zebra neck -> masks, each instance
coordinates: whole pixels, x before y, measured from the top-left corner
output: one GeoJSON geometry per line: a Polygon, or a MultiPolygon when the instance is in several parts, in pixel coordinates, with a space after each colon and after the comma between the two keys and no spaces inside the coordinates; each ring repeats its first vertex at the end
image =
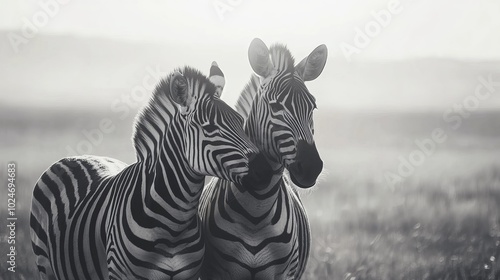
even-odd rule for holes
{"type": "MultiPolygon", "coordinates": [[[[160,90],[164,82],[162,82],[155,92],[147,105],[141,109],[136,118],[134,127],[133,140],[136,156],[138,161],[151,161],[156,158],[164,140],[166,131],[178,115],[178,107],[160,90]]],[[[147,164],[155,164],[150,162],[147,164]]]]}
{"type": "Polygon", "coordinates": [[[272,217],[275,211],[276,202],[279,197],[284,185],[283,178],[283,171],[278,170],[271,179],[269,185],[265,188],[258,191],[239,188],[232,184],[233,187],[227,197],[226,201],[234,200],[238,204],[249,214],[253,217],[264,217],[262,216],[272,217]]]}
{"type": "MultiPolygon", "coordinates": [[[[176,121],[168,129],[156,160],[154,166],[149,168],[148,177],[152,178],[150,184],[145,184],[145,207],[162,208],[174,220],[181,222],[185,222],[194,219],[196,216],[198,203],[204,183],[204,177],[195,173],[187,163],[183,138],[183,126],[181,122],[176,121]]],[[[190,223],[182,223],[187,227],[190,223]]]]}

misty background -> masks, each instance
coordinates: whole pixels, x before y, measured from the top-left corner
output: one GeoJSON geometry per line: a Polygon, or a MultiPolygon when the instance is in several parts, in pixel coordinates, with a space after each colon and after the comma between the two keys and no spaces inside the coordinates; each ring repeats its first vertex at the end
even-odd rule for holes
{"type": "MultiPolygon", "coordinates": [[[[131,163],[136,160],[131,140],[134,116],[149,96],[133,99],[132,92],[151,76],[157,82],[158,73],[168,73],[178,66],[190,65],[207,74],[212,61],[217,61],[227,80],[222,98],[232,107],[252,72],[246,55],[252,38],[259,37],[269,46],[276,42],[286,44],[298,62],[320,44],[327,44],[329,56],[325,69],[317,79],[305,84],[317,100],[318,108],[314,115],[316,143],[326,167],[317,186],[303,195],[313,232],[311,259],[304,279],[453,279],[498,279],[500,272],[500,89],[500,2],[492,0],[354,1],[345,0],[327,1],[235,1],[96,1],[66,0],[14,1],[0,0],[0,177],[5,183],[7,162],[17,163],[18,274],[6,273],[6,263],[0,258],[2,279],[33,279],[36,270],[29,242],[29,213],[32,189],[42,172],[60,158],[85,153],[112,157],[131,163]],[[426,154],[416,143],[432,139],[434,129],[442,129],[447,139],[442,143],[435,143],[426,154]],[[483,79],[496,82],[487,98],[470,103],[483,79]],[[401,174],[401,164],[419,152],[426,155],[408,173],[401,174]],[[103,119],[111,119],[113,131],[91,140],[103,119]],[[366,36],[366,26],[379,24],[374,36],[366,36]],[[365,34],[368,44],[358,45],[360,33],[365,34]],[[387,14],[385,27],[376,18],[387,14]],[[346,46],[358,49],[356,53],[346,54],[346,46]],[[402,179],[395,183],[389,180],[393,174],[402,179]],[[397,13],[391,13],[388,7],[397,7],[397,13]]],[[[0,226],[0,250],[6,252],[6,229],[0,226]]],[[[0,220],[5,221],[7,205],[1,202],[0,220]]],[[[6,188],[0,186],[0,197],[6,197],[6,188]]]]}

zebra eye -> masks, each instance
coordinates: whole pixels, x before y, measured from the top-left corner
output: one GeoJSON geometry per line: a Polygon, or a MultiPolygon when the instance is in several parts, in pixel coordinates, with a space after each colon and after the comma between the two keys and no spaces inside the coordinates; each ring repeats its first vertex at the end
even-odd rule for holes
{"type": "Polygon", "coordinates": [[[203,130],[206,136],[207,135],[211,135],[218,134],[219,132],[219,127],[215,126],[217,125],[210,124],[207,124],[203,125],[203,130]]]}
{"type": "Polygon", "coordinates": [[[271,110],[274,112],[272,113],[277,113],[283,110],[284,109],[283,105],[276,101],[272,101],[268,104],[270,104],[271,110]]]}

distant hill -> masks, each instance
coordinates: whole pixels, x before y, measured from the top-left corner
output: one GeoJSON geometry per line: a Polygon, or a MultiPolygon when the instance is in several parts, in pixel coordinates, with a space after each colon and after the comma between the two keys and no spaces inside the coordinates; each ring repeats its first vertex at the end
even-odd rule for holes
{"type": "MultiPolygon", "coordinates": [[[[226,74],[227,82],[225,97],[231,105],[251,73],[250,67],[247,60],[245,47],[227,46],[221,42],[220,47],[215,49],[208,49],[202,44],[194,46],[183,43],[181,38],[168,44],[148,43],[138,43],[102,38],[39,34],[26,45],[18,55],[14,53],[7,40],[8,31],[0,31],[0,39],[0,105],[51,107],[73,107],[90,106],[109,107],[112,101],[125,94],[129,95],[134,86],[141,85],[144,77],[149,74],[145,69],[159,67],[162,71],[169,72],[175,67],[187,64],[195,66],[207,73],[211,60],[217,60],[226,74]]],[[[473,94],[479,77],[491,74],[500,81],[500,62],[472,62],[430,58],[404,61],[372,61],[347,63],[342,57],[330,57],[323,74],[315,81],[308,83],[308,87],[318,100],[319,107],[334,108],[411,110],[441,109],[450,107],[456,102],[460,102],[468,95],[473,94]]],[[[500,108],[500,94],[480,105],[489,108],[500,108]]]]}
{"type": "MultiPolygon", "coordinates": [[[[348,63],[343,60],[330,61],[324,72],[317,82],[312,82],[310,87],[318,88],[326,84],[331,83],[328,95],[334,96],[329,105],[342,105],[351,108],[387,108],[395,110],[441,110],[451,107],[454,103],[462,102],[465,97],[474,93],[480,76],[487,77],[491,74],[496,81],[500,81],[500,61],[480,62],[460,61],[448,59],[432,58],[425,59],[397,61],[377,61],[348,63]],[[331,78],[326,81],[322,80],[324,74],[331,78]]],[[[490,108],[500,108],[500,93],[480,105],[490,108]]]]}
{"type": "MultiPolygon", "coordinates": [[[[78,106],[86,105],[93,106],[106,103],[122,94],[130,94],[132,86],[141,85],[143,77],[147,75],[146,67],[155,69],[157,65],[164,71],[170,71],[177,67],[188,63],[187,59],[192,60],[203,60],[195,53],[186,58],[176,55],[189,47],[176,42],[167,46],[148,44],[140,44],[110,39],[67,36],[39,35],[24,46],[20,53],[15,54],[6,39],[9,32],[5,31],[0,34],[0,59],[1,63],[0,70],[1,81],[0,86],[0,102],[10,104],[25,103],[27,98],[42,107],[50,106],[52,102],[78,106]]],[[[207,72],[211,61],[204,64],[207,72]]]]}

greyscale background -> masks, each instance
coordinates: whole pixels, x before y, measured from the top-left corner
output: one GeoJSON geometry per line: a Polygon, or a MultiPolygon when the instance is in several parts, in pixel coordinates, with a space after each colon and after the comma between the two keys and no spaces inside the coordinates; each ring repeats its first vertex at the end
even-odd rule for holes
{"type": "Polygon", "coordinates": [[[298,61],[320,44],[327,44],[330,56],[321,76],[306,84],[318,101],[318,109],[315,114],[315,135],[319,151],[325,163],[325,171],[316,187],[302,196],[313,228],[312,253],[304,279],[499,279],[500,273],[500,2],[493,0],[421,0],[252,1],[248,0],[127,1],[65,0],[14,1],[0,0],[0,252],[0,279],[35,279],[35,266],[29,239],[29,214],[32,188],[40,175],[50,164],[65,156],[80,154],[106,155],[132,164],[135,158],[130,138],[135,114],[146,101],[152,89],[151,83],[178,66],[189,65],[208,73],[210,63],[215,59],[227,77],[223,99],[232,106],[252,72],[246,55],[252,38],[259,37],[268,45],[279,42],[287,45],[298,61]],[[7,272],[7,164],[12,161],[17,163],[17,223],[16,234],[17,264],[16,273],[7,272]]]}

